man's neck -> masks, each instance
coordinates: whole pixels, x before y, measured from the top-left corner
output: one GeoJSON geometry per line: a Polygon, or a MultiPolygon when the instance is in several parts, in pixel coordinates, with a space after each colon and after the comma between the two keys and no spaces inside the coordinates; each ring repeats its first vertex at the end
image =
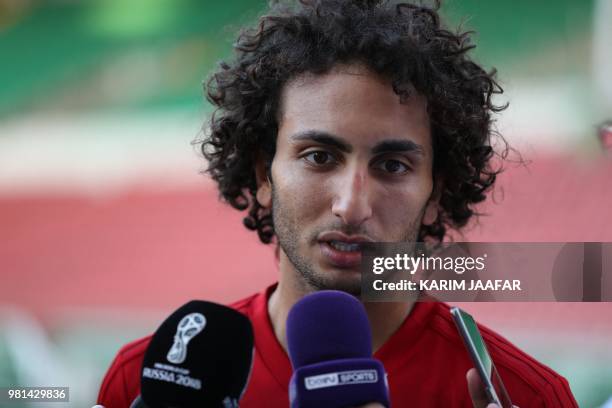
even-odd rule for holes
{"type": "MultiPolygon", "coordinates": [[[[268,313],[276,336],[283,348],[287,351],[286,322],[289,311],[298,300],[314,290],[308,290],[294,281],[295,272],[285,270],[281,262],[281,274],[278,285],[268,300],[268,313]]],[[[378,350],[399,328],[407,317],[414,306],[414,302],[365,302],[364,306],[370,323],[374,351],[378,350]]]]}

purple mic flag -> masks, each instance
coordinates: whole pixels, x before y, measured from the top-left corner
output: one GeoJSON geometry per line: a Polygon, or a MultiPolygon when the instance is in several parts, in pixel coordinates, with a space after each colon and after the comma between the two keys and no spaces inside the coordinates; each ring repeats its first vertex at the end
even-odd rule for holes
{"type": "Polygon", "coordinates": [[[363,306],[355,297],[339,291],[318,291],[303,298],[295,304],[289,313],[287,321],[287,338],[290,359],[294,370],[290,384],[290,402],[292,408],[326,407],[330,408],[351,407],[377,401],[387,407],[390,406],[386,375],[382,363],[372,357],[372,340],[367,316],[363,306]]]}

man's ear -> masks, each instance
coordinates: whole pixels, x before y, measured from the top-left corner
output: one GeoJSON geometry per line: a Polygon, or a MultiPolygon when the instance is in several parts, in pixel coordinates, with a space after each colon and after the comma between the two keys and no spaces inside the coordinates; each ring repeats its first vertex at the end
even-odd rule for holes
{"type": "Polygon", "coordinates": [[[255,166],[257,189],[256,197],[257,201],[262,207],[267,208],[271,208],[272,202],[272,188],[268,170],[267,161],[266,161],[263,153],[259,153],[257,156],[255,166]]]}
{"type": "Polygon", "coordinates": [[[444,185],[443,180],[441,176],[434,176],[434,184],[431,195],[427,203],[423,218],[422,223],[426,225],[431,225],[437,220],[439,213],[439,204],[441,197],[444,185]]]}

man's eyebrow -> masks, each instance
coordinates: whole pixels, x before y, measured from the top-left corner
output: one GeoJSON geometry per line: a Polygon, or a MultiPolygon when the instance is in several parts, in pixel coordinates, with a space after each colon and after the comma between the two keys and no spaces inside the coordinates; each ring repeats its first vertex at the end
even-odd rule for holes
{"type": "MultiPolygon", "coordinates": [[[[341,151],[348,153],[353,152],[353,147],[341,137],[324,131],[312,130],[309,130],[293,134],[290,138],[295,141],[307,140],[334,147],[341,151]]],[[[415,153],[420,155],[424,155],[424,148],[420,145],[410,140],[400,139],[392,139],[390,140],[385,140],[375,145],[372,149],[372,154],[390,153],[397,152],[402,152],[415,153]]]]}
{"type": "Polygon", "coordinates": [[[389,153],[398,152],[402,152],[415,153],[420,155],[424,155],[424,147],[410,140],[398,139],[396,140],[386,140],[379,143],[372,148],[372,154],[389,153]]]}
{"type": "Polygon", "coordinates": [[[307,140],[334,147],[343,152],[348,153],[352,152],[353,149],[352,146],[339,136],[334,135],[327,132],[314,130],[308,130],[306,131],[297,133],[291,136],[290,138],[295,141],[300,141],[307,140]]]}

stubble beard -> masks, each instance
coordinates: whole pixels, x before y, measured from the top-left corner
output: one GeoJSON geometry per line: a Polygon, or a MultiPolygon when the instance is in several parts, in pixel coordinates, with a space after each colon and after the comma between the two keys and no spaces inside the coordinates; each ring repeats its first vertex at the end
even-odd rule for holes
{"type": "MultiPolygon", "coordinates": [[[[272,213],[274,229],[279,245],[299,275],[297,281],[300,290],[306,293],[321,290],[339,290],[358,297],[361,295],[361,273],[357,279],[335,279],[324,272],[316,269],[312,262],[299,252],[299,239],[300,235],[296,217],[291,211],[283,206],[275,188],[272,183],[272,213]]],[[[419,212],[417,217],[412,221],[404,235],[398,242],[413,242],[417,240],[418,234],[426,208],[426,203],[419,212]]],[[[316,240],[316,234],[312,235],[307,242],[316,240]]],[[[346,228],[332,228],[346,232],[346,228]]],[[[328,226],[319,232],[330,230],[328,226]]]]}

